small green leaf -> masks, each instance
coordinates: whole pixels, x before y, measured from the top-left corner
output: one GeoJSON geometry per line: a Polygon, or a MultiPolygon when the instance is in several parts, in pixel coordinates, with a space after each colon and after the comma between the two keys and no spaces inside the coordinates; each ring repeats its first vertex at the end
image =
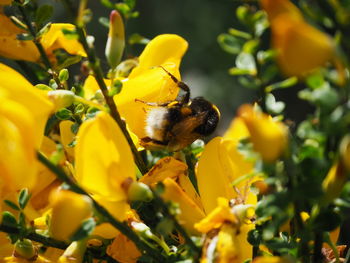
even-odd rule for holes
{"type": "Polygon", "coordinates": [[[25,214],[22,212],[20,212],[18,222],[18,224],[21,230],[25,230],[26,226],[25,214]]]}
{"type": "Polygon", "coordinates": [[[74,109],[74,114],[80,115],[84,113],[85,109],[84,105],[81,103],[80,103],[76,105],[74,109]]]}
{"type": "Polygon", "coordinates": [[[37,88],[41,90],[48,90],[49,91],[54,90],[52,88],[44,84],[39,84],[35,85],[35,88],[37,88]]]}
{"type": "Polygon", "coordinates": [[[236,15],[239,20],[244,23],[246,23],[247,19],[249,15],[249,11],[247,6],[244,6],[243,5],[239,6],[236,10],[236,15]]]}
{"type": "Polygon", "coordinates": [[[12,213],[8,211],[4,211],[2,214],[2,224],[9,227],[16,227],[17,229],[17,225],[18,227],[17,221],[15,217],[12,213]]]}
{"type": "Polygon", "coordinates": [[[281,102],[277,102],[274,97],[273,94],[269,93],[266,96],[266,100],[265,102],[267,110],[271,113],[275,114],[279,114],[283,111],[285,107],[285,103],[280,101],[281,102]]]}
{"type": "Polygon", "coordinates": [[[241,50],[244,43],[244,41],[243,40],[229,34],[220,34],[218,37],[218,42],[221,48],[228,53],[233,54],[238,54],[241,50]]]}
{"type": "Polygon", "coordinates": [[[13,202],[9,200],[4,200],[4,203],[11,208],[17,211],[20,211],[20,209],[17,204],[16,204],[13,202]]]}
{"type": "Polygon", "coordinates": [[[107,28],[109,28],[109,19],[106,17],[99,17],[98,22],[102,25],[107,28]]]}
{"type": "Polygon", "coordinates": [[[30,196],[29,192],[27,188],[25,188],[21,190],[19,195],[18,198],[18,203],[21,209],[24,209],[26,206],[30,198],[30,196]]]}
{"type": "Polygon", "coordinates": [[[257,39],[253,39],[248,41],[244,44],[243,49],[243,51],[247,53],[254,54],[258,48],[260,43],[261,42],[257,39]]]}
{"type": "Polygon", "coordinates": [[[128,41],[130,45],[139,44],[145,45],[149,43],[150,40],[144,37],[137,33],[135,33],[130,36],[128,41]]]}
{"type": "Polygon", "coordinates": [[[95,228],[96,224],[95,220],[92,218],[88,218],[82,222],[82,224],[80,227],[70,238],[71,241],[75,241],[83,239],[90,235],[95,228]]]}
{"type": "Polygon", "coordinates": [[[251,34],[250,34],[246,32],[242,31],[232,28],[231,28],[228,30],[229,34],[234,35],[232,36],[243,38],[248,40],[252,38],[251,34]]]}
{"type": "Polygon", "coordinates": [[[64,82],[68,80],[69,78],[69,73],[67,69],[65,68],[61,70],[60,70],[58,78],[59,78],[60,82],[64,82]]]}
{"type": "Polygon", "coordinates": [[[55,113],[56,117],[61,120],[69,120],[73,115],[73,113],[69,110],[65,108],[61,109],[55,113]]]}
{"type": "Polygon", "coordinates": [[[45,4],[41,6],[37,9],[35,16],[35,21],[39,26],[41,25],[51,17],[53,13],[53,6],[51,5],[47,5],[45,4]]]}
{"type": "Polygon", "coordinates": [[[123,83],[119,80],[115,80],[113,83],[113,85],[110,90],[109,89],[108,95],[111,96],[111,97],[120,93],[122,89],[123,85],[123,83]]]}
{"type": "Polygon", "coordinates": [[[232,75],[236,76],[243,75],[252,75],[252,72],[250,70],[246,69],[240,69],[236,67],[233,67],[229,69],[229,74],[232,75]]]}
{"type": "Polygon", "coordinates": [[[44,26],[41,28],[37,34],[38,38],[39,37],[43,35],[48,32],[51,26],[51,23],[50,22],[48,23],[44,26]]]}
{"type": "Polygon", "coordinates": [[[269,93],[270,92],[277,89],[281,89],[288,88],[297,84],[298,80],[297,77],[292,77],[290,78],[289,78],[280,82],[278,82],[268,86],[265,88],[265,92],[269,93]]]}
{"type": "Polygon", "coordinates": [[[247,52],[242,52],[237,56],[236,60],[236,64],[237,68],[245,70],[249,70],[251,75],[256,75],[256,67],[255,60],[252,54],[246,53],[247,52]]]}
{"type": "Polygon", "coordinates": [[[108,8],[114,9],[114,5],[111,1],[107,0],[102,0],[100,1],[102,5],[106,6],[108,8]]]}

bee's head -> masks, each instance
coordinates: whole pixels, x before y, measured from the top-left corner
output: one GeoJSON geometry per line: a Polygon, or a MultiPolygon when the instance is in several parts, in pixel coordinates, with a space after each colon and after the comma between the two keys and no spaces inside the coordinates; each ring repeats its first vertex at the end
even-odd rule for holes
{"type": "Polygon", "coordinates": [[[197,127],[196,127],[194,131],[203,136],[207,136],[214,132],[216,128],[220,118],[220,113],[217,107],[213,104],[202,97],[195,97],[191,102],[190,107],[192,111],[199,115],[204,114],[204,117],[202,123],[197,127]]]}

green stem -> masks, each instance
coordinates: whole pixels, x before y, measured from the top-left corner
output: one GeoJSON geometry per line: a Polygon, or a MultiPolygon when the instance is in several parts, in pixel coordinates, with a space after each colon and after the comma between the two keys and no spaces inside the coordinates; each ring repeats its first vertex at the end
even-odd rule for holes
{"type": "Polygon", "coordinates": [[[322,252],[323,237],[323,233],[322,231],[318,231],[314,233],[315,238],[314,239],[314,246],[313,263],[317,263],[322,262],[323,259],[322,252]]]}
{"type": "Polygon", "coordinates": [[[178,231],[185,240],[186,244],[191,248],[195,255],[195,257],[199,257],[201,253],[201,249],[195,244],[191,238],[187,233],[185,230],[179,223],[175,217],[169,210],[168,206],[166,204],[158,194],[156,191],[152,190],[153,191],[154,199],[155,204],[156,204],[161,208],[163,213],[165,217],[169,218],[174,224],[175,229],[178,231]]]}
{"type": "Polygon", "coordinates": [[[62,169],[52,163],[42,154],[39,151],[37,155],[39,161],[44,165],[52,172],[56,175],[57,178],[69,185],[71,190],[77,193],[85,195],[90,197],[93,203],[96,210],[103,218],[127,237],[135,244],[142,253],[145,253],[156,260],[156,262],[164,262],[164,256],[160,254],[157,250],[151,247],[140,239],[140,237],[130,229],[126,223],[121,222],[116,219],[102,206],[91,197],[86,191],[73,181],[73,179],[66,174],[62,169]]]}
{"type": "Polygon", "coordinates": [[[53,70],[53,67],[39,39],[38,39],[36,30],[30,20],[29,16],[26,11],[26,9],[22,6],[21,5],[19,0],[15,0],[19,3],[18,8],[28,29],[28,31],[34,39],[33,41],[38,50],[40,54],[41,59],[47,70],[53,78],[57,84],[58,88],[63,89],[63,85],[59,81],[57,73],[53,70]]]}
{"type": "MultiPolygon", "coordinates": [[[[64,250],[69,246],[69,244],[63,241],[57,240],[37,233],[33,231],[31,232],[27,232],[22,238],[30,239],[31,240],[43,244],[44,246],[51,247],[59,249],[64,250]]],[[[11,226],[7,226],[3,224],[0,224],[0,231],[9,234],[13,234],[18,235],[22,233],[21,229],[11,226]]],[[[99,259],[112,260],[112,258],[107,255],[101,255],[101,252],[97,249],[92,247],[88,247],[87,250],[95,259],[99,259]]]]}
{"type": "Polygon", "coordinates": [[[87,53],[88,59],[90,63],[90,66],[94,74],[96,80],[101,91],[110,110],[110,113],[113,119],[115,120],[122,131],[130,147],[134,157],[135,162],[138,168],[142,174],[146,174],[147,170],[146,166],[137,149],[133,142],[131,137],[128,131],[127,131],[125,122],[121,118],[116,105],[112,97],[108,93],[108,89],[104,81],[102,69],[101,69],[99,60],[96,55],[94,47],[90,47],[87,41],[83,28],[76,25],[76,29],[79,37],[79,40],[84,48],[85,52],[87,53]]]}

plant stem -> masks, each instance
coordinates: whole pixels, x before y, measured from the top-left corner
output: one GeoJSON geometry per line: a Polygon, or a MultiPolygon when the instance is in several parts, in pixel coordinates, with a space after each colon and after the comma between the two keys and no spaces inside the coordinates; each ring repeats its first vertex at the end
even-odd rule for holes
{"type": "Polygon", "coordinates": [[[28,29],[28,31],[34,39],[33,41],[38,50],[40,54],[41,59],[47,70],[53,78],[57,84],[58,88],[62,89],[64,88],[62,84],[61,84],[59,80],[56,72],[54,72],[52,65],[46,53],[44,48],[38,39],[36,30],[33,26],[28,14],[23,6],[21,6],[20,1],[16,0],[18,4],[19,2],[18,8],[28,29]]]}
{"type": "Polygon", "coordinates": [[[73,181],[71,177],[70,177],[60,168],[52,163],[42,154],[39,151],[37,155],[39,161],[44,165],[52,172],[62,181],[68,184],[71,190],[77,193],[85,195],[90,197],[92,201],[97,212],[99,212],[103,218],[127,237],[135,244],[142,253],[145,253],[156,260],[155,262],[164,262],[164,256],[160,252],[155,249],[151,247],[140,239],[138,235],[131,230],[126,223],[121,222],[116,219],[102,206],[97,202],[82,188],[73,181]]]}
{"type": "Polygon", "coordinates": [[[322,254],[321,249],[322,251],[323,237],[323,233],[322,231],[318,231],[313,234],[315,235],[314,242],[314,251],[312,263],[317,263],[322,262],[323,257],[322,254]]]}
{"type": "Polygon", "coordinates": [[[106,102],[110,110],[110,113],[113,119],[115,120],[122,131],[130,147],[134,157],[135,162],[138,168],[142,174],[146,174],[147,170],[146,166],[137,149],[133,142],[131,137],[126,128],[125,122],[121,118],[116,105],[112,97],[108,93],[108,89],[104,81],[102,69],[101,69],[99,60],[96,55],[94,47],[90,47],[85,36],[84,29],[76,25],[76,29],[79,37],[79,40],[84,48],[85,52],[87,53],[88,59],[90,63],[90,66],[93,72],[98,85],[102,92],[106,102]]]}
{"type": "MultiPolygon", "coordinates": [[[[23,238],[29,239],[33,241],[38,242],[44,245],[44,246],[51,247],[59,249],[64,250],[69,246],[69,243],[51,238],[37,233],[33,231],[31,232],[27,232],[27,233],[23,238]]],[[[0,231],[5,233],[12,234],[21,234],[21,229],[17,228],[18,227],[9,226],[2,224],[0,224],[0,231]]],[[[103,259],[108,260],[106,259],[112,260],[112,258],[107,255],[101,255],[100,251],[97,249],[92,247],[88,247],[87,250],[95,259],[103,259]]]]}
{"type": "Polygon", "coordinates": [[[179,223],[173,214],[170,212],[168,207],[156,191],[152,190],[153,191],[154,199],[155,204],[156,204],[161,208],[164,215],[165,216],[171,220],[174,224],[175,229],[180,233],[185,240],[187,245],[190,247],[195,254],[195,257],[199,257],[201,253],[201,251],[199,247],[195,244],[191,238],[187,233],[185,230],[179,223]]]}

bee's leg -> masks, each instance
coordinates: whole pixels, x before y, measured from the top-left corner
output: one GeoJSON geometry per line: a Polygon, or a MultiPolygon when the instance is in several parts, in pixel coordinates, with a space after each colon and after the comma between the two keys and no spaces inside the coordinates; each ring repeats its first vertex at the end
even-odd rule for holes
{"type": "Polygon", "coordinates": [[[188,103],[190,98],[190,90],[188,86],[183,82],[178,80],[175,76],[168,71],[162,66],[158,66],[161,68],[166,72],[177,85],[180,89],[182,89],[185,93],[184,97],[182,98],[182,102],[184,103],[188,103]]]}
{"type": "Polygon", "coordinates": [[[169,105],[171,103],[173,103],[173,101],[166,102],[162,103],[151,102],[147,102],[139,99],[135,99],[135,102],[140,102],[145,104],[149,106],[161,107],[165,107],[169,105]]]}

